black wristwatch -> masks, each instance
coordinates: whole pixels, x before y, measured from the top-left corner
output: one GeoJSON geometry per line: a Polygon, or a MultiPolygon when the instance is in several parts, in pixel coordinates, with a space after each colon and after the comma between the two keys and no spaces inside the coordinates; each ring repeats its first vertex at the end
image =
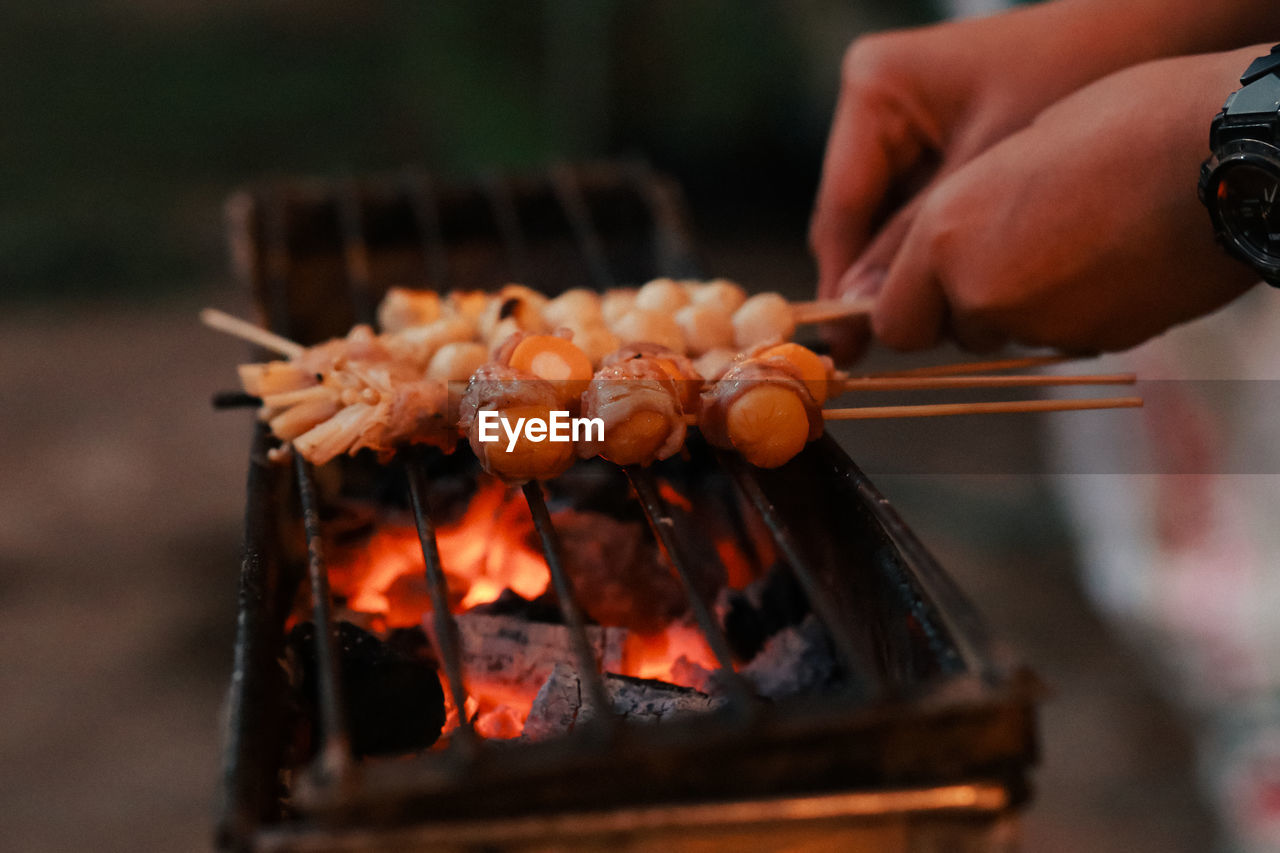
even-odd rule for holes
{"type": "Polygon", "coordinates": [[[1280,44],[1268,54],[1253,61],[1241,79],[1242,87],[1228,97],[1221,112],[1212,121],[1210,133],[1211,157],[1202,164],[1199,182],[1199,197],[1208,209],[1218,239],[1228,253],[1250,264],[1269,284],[1280,287],[1280,44]]]}

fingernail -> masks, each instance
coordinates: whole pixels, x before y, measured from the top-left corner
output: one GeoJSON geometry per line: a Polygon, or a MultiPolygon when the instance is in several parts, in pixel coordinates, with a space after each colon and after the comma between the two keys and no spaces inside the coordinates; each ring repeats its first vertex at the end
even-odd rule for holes
{"type": "Polygon", "coordinates": [[[884,268],[879,266],[863,268],[855,267],[848,272],[838,285],[839,298],[847,302],[858,301],[876,296],[882,287],[888,271],[884,268]]]}

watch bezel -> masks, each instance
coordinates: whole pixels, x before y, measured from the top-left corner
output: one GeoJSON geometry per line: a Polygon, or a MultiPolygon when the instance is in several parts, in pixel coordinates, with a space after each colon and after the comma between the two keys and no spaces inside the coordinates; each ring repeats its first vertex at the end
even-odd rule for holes
{"type": "Polygon", "coordinates": [[[1201,198],[1209,212],[1217,238],[1228,251],[1251,265],[1269,283],[1280,286],[1280,256],[1272,256],[1260,250],[1233,232],[1224,219],[1218,205],[1218,188],[1223,178],[1231,169],[1246,165],[1271,173],[1280,184],[1280,148],[1257,139],[1238,139],[1223,144],[1205,164],[1200,189],[1201,198]]]}

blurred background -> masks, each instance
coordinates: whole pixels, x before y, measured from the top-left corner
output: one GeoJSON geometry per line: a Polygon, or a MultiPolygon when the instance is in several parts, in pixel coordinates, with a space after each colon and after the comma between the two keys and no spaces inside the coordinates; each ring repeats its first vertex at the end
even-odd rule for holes
{"type": "MultiPolygon", "coordinates": [[[[232,386],[246,348],[197,326],[195,311],[205,304],[249,316],[249,297],[227,272],[221,204],[242,183],[289,175],[349,176],[419,165],[444,176],[537,168],[558,160],[641,156],[685,186],[708,272],[802,296],[813,289],[804,235],[845,45],[860,32],[985,10],[985,4],[843,0],[749,3],[715,0],[476,2],[290,2],[101,0],[0,5],[0,525],[0,763],[0,834],[14,850],[199,850],[210,844],[223,694],[228,683],[251,414],[212,412],[210,393],[232,386]]],[[[1116,637],[1082,592],[1080,555],[1050,477],[1042,421],[1016,418],[977,423],[845,428],[841,437],[1007,640],[1053,689],[1043,713],[1044,761],[1024,828],[1028,851],[1204,851],[1212,845],[1213,823],[1196,790],[1187,715],[1169,703],[1144,655],[1116,637]]]]}

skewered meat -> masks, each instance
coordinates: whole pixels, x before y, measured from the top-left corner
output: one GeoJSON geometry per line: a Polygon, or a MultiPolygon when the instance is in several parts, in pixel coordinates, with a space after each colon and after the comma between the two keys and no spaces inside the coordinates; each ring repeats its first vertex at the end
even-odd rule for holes
{"type": "Polygon", "coordinates": [[[672,315],[638,308],[634,308],[610,325],[610,329],[626,344],[645,342],[654,343],[674,351],[683,352],[685,348],[684,335],[672,315]]]}
{"type": "Polygon", "coordinates": [[[782,357],[747,360],[734,365],[716,382],[707,386],[702,395],[702,408],[699,424],[705,438],[714,446],[736,449],[751,463],[762,468],[778,467],[799,453],[807,442],[814,440],[822,434],[824,425],[821,409],[792,364],[782,357]]]}
{"type": "Polygon", "coordinates": [[[486,362],[488,354],[483,345],[468,341],[456,341],[442,345],[432,357],[427,369],[427,377],[445,382],[459,382],[465,384],[474,372],[486,362]]]}
{"type": "Polygon", "coordinates": [[[446,316],[422,326],[409,327],[393,333],[381,336],[382,346],[389,352],[389,357],[411,364],[420,369],[426,369],[440,350],[450,344],[472,341],[476,333],[474,323],[459,316],[446,316]]]}
{"type": "Polygon", "coordinates": [[[325,386],[341,386],[342,408],[292,439],[293,447],[313,464],[322,464],[343,453],[353,454],[365,448],[375,451],[384,462],[400,446],[411,444],[430,444],[450,453],[459,439],[449,415],[448,392],[444,382],[422,378],[396,364],[374,364],[366,366],[349,365],[326,376],[325,386]]]}
{"type": "Polygon", "coordinates": [[[550,422],[551,412],[561,409],[560,395],[550,382],[507,366],[488,363],[473,374],[462,400],[459,422],[460,429],[466,433],[477,458],[486,470],[509,482],[556,477],[572,464],[574,457],[573,443],[546,440],[534,441],[525,434],[509,435],[503,427],[496,441],[482,441],[482,412],[493,412],[513,425],[528,417],[550,422]]]}
{"type": "Polygon", "coordinates": [[[450,291],[446,296],[444,306],[448,314],[477,324],[493,296],[491,292],[480,290],[469,290],[467,291],[450,291]]]}
{"type": "Polygon", "coordinates": [[[725,279],[716,279],[705,283],[696,283],[690,286],[692,301],[694,305],[715,307],[727,314],[731,315],[739,309],[748,298],[744,290],[732,282],[725,279]]]}
{"type": "Polygon", "coordinates": [[[740,358],[740,352],[729,348],[718,348],[707,352],[693,361],[694,367],[698,374],[703,377],[705,382],[711,382],[716,380],[740,358]]]}
{"type": "Polygon", "coordinates": [[[646,283],[637,291],[633,308],[670,315],[690,303],[690,295],[685,286],[669,278],[659,278],[646,283]]]}
{"type": "Polygon", "coordinates": [[[440,319],[442,311],[441,300],[437,292],[429,290],[414,290],[398,287],[394,287],[389,289],[379,305],[377,315],[379,328],[384,332],[396,332],[407,328],[426,325],[440,319]]]}
{"type": "MultiPolygon", "coordinates": [[[[804,384],[812,403],[825,400],[830,362],[794,344],[777,344],[779,330],[789,334],[789,306],[771,293],[748,300],[730,320],[725,307],[737,303],[741,290],[727,281],[704,283],[657,279],[637,291],[612,291],[602,300],[589,290],[572,290],[552,301],[520,285],[508,285],[495,295],[478,292],[430,293],[393,288],[378,310],[383,324],[396,330],[379,335],[367,326],[355,326],[347,336],[296,352],[290,360],[240,367],[244,390],[264,400],[260,415],[278,436],[316,464],[368,447],[385,457],[402,444],[424,442],[451,449],[457,438],[450,416],[468,401],[470,420],[464,413],[464,429],[471,433],[480,410],[546,420],[552,410],[577,414],[585,394],[606,425],[607,438],[583,449],[629,465],[674,454],[685,437],[684,414],[700,410],[703,376],[727,375],[741,381],[744,355],[726,347],[730,337],[767,338],[747,353],[804,384]],[[628,308],[611,330],[603,325],[603,316],[619,306],[628,308]],[[686,343],[702,357],[697,367],[686,355],[686,343]],[[786,316],[782,325],[770,311],[777,302],[786,316]],[[546,334],[548,318],[561,324],[556,335],[546,334]]],[[[774,387],[723,400],[725,440],[733,446],[767,445],[771,451],[743,450],[754,460],[780,458],[798,438],[806,408],[803,400],[788,398],[774,387]],[[778,411],[761,421],[791,426],[776,435],[751,437],[769,400],[778,411]]],[[[532,440],[525,435],[475,448],[487,467],[512,480],[557,474],[572,456],[570,443],[532,440]]]]}
{"type": "Polygon", "coordinates": [[[687,431],[677,389],[670,375],[654,358],[637,357],[603,367],[596,373],[582,399],[583,417],[602,419],[604,426],[600,439],[580,442],[578,453],[584,457],[599,455],[620,465],[646,464],[670,457],[682,447],[687,431]]]}
{"type": "Polygon", "coordinates": [[[503,362],[516,369],[531,374],[552,384],[567,409],[574,410],[578,409],[578,401],[593,376],[591,361],[582,350],[566,337],[555,335],[528,335],[519,340],[510,350],[503,362]]]}
{"type": "Polygon", "coordinates": [[[691,304],[680,308],[673,317],[683,333],[688,353],[692,356],[699,356],[714,349],[733,347],[734,331],[731,314],[716,306],[691,304]]]}
{"type": "Polygon", "coordinates": [[[653,360],[674,382],[681,403],[682,411],[689,413],[695,413],[699,406],[699,397],[703,384],[703,377],[696,369],[692,361],[680,352],[652,343],[645,342],[622,347],[603,359],[602,366],[610,366],[637,359],[653,360]]]}
{"type": "Polygon", "coordinates": [[[605,322],[611,326],[618,321],[634,307],[636,296],[636,291],[631,289],[617,288],[605,292],[601,299],[601,311],[605,322]]]}
{"type": "Polygon", "coordinates": [[[542,315],[542,311],[549,301],[546,296],[523,285],[507,284],[495,294],[491,295],[477,323],[481,337],[489,342],[492,348],[498,346],[514,331],[524,331],[532,333],[543,333],[550,330],[542,315]]]}
{"type": "Polygon", "coordinates": [[[604,325],[604,316],[602,312],[600,296],[593,291],[581,288],[576,288],[564,292],[550,301],[543,309],[543,317],[548,325],[553,328],[566,327],[584,327],[590,325],[604,325]]]}
{"type": "Polygon", "coordinates": [[[835,370],[833,361],[827,356],[822,356],[801,345],[789,342],[766,347],[748,356],[764,360],[781,359],[789,364],[793,372],[806,386],[818,404],[824,403],[848,376],[835,370]]]}
{"type": "Polygon", "coordinates": [[[734,330],[735,345],[742,350],[766,343],[781,343],[791,339],[796,327],[791,306],[783,297],[775,293],[760,293],[748,299],[733,314],[732,323],[734,330]]]}
{"type": "Polygon", "coordinates": [[[582,327],[565,326],[570,330],[574,344],[579,347],[590,360],[594,368],[600,366],[604,358],[616,350],[621,344],[621,340],[605,326],[601,324],[582,327]]]}

